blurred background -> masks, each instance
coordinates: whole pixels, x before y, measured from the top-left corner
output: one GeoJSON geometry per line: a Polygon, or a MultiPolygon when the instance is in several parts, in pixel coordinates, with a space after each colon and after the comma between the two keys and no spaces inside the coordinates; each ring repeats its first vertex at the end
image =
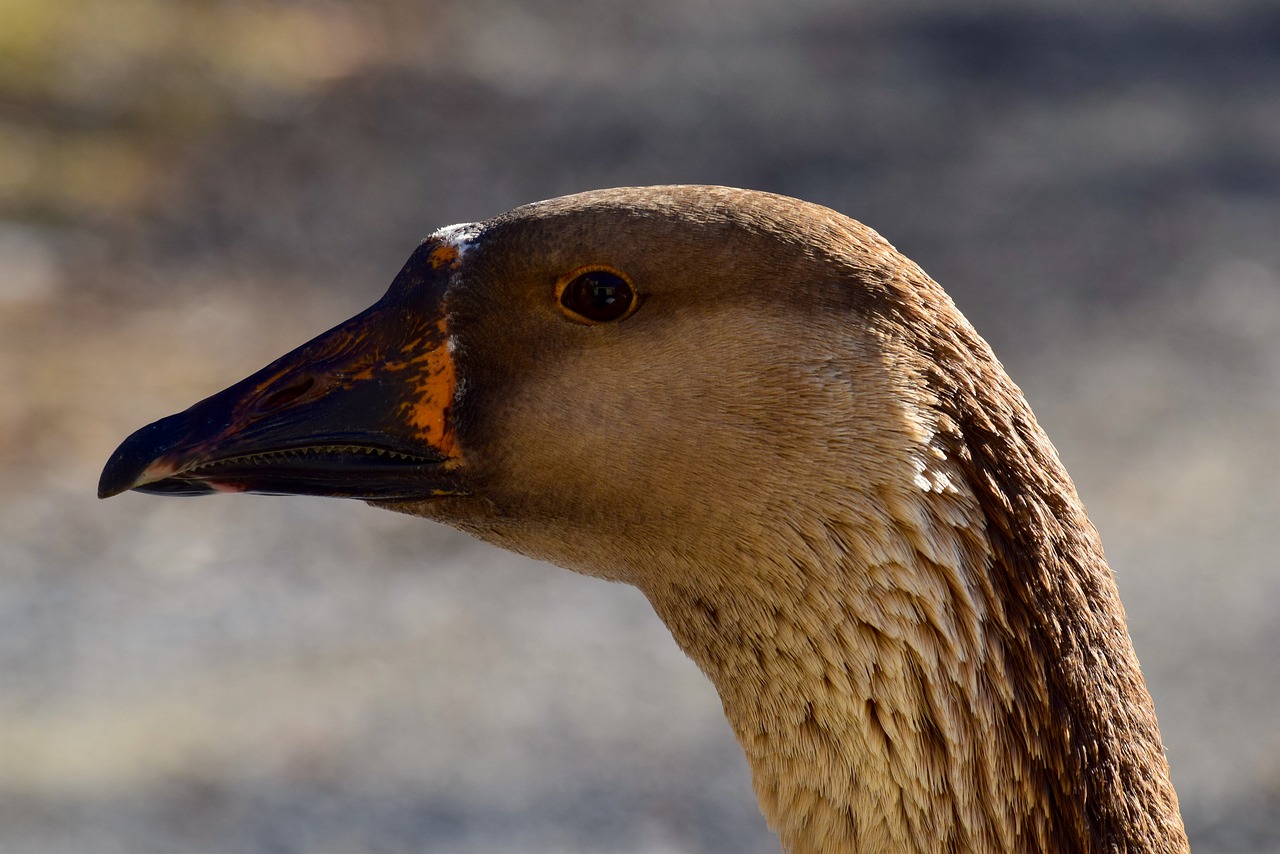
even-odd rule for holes
{"type": "Polygon", "coordinates": [[[1014,0],[661,0],[637,5],[574,0],[224,0],[0,0],[0,853],[202,852],[776,852],[715,695],[634,591],[500,553],[442,528],[347,502],[253,497],[167,500],[130,494],[101,503],[93,495],[102,462],[127,433],[221,388],[377,299],[421,236],[442,224],[484,218],[529,201],[602,186],[675,182],[721,183],[785,193],[829,205],[871,224],[945,285],[1021,384],[1065,459],[1104,538],[1158,711],[1189,831],[1198,852],[1280,852],[1280,6],[1266,0],[1087,0],[1031,6],[1014,0]]]}

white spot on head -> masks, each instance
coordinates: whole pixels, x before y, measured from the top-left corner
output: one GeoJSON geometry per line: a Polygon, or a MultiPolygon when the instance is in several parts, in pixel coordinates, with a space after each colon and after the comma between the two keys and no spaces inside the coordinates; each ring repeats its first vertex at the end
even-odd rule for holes
{"type": "Polygon", "coordinates": [[[435,239],[457,250],[460,257],[464,257],[468,250],[472,247],[484,228],[478,223],[459,223],[440,228],[433,232],[428,239],[435,239]]]}

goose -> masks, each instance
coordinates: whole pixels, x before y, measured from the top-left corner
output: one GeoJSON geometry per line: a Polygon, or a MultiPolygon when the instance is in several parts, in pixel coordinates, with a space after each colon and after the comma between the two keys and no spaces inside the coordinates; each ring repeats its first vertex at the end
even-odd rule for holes
{"type": "Polygon", "coordinates": [[[100,498],[132,490],[173,495],[246,492],[347,497],[454,526],[485,541],[586,574],[635,585],[714,687],[750,766],[759,806],[787,852],[1175,852],[1189,850],[1155,715],[1102,546],[1066,471],[1019,389],[941,287],[873,230],[826,207],[761,192],[704,185],[599,190],[527,205],[483,222],[444,227],[423,240],[377,303],[233,386],[127,437],[102,471],[100,498]]]}

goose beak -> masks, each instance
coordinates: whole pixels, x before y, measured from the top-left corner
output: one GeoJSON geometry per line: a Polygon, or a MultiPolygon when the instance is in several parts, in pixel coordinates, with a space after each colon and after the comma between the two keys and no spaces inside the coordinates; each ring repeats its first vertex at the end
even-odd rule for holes
{"type": "Polygon", "coordinates": [[[462,492],[456,476],[458,453],[451,416],[456,385],[454,363],[448,346],[444,294],[448,278],[429,242],[419,248],[385,296],[372,307],[281,358],[251,376],[181,412],[148,425],[129,436],[111,456],[101,476],[97,495],[103,499],[128,490],[167,495],[200,495],[218,492],[327,496],[389,501],[419,500],[462,492]]]}

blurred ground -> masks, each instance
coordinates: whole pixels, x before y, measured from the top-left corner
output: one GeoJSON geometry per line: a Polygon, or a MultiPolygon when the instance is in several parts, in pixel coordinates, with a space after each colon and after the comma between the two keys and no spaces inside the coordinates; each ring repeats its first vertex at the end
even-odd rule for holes
{"type": "Polygon", "coordinates": [[[437,527],[347,503],[320,500],[93,498],[99,466],[126,433],[224,386],[375,299],[426,231],[565,192],[622,184],[708,182],[767,189],[831,205],[873,225],[946,285],[1025,390],[1076,478],[1116,569],[1197,852],[1280,851],[1280,449],[1280,6],[1259,0],[1043,3],[813,0],[610,4],[573,0],[222,2],[0,0],[0,852],[775,852],[714,695],[634,592],[504,555],[437,527]]]}

